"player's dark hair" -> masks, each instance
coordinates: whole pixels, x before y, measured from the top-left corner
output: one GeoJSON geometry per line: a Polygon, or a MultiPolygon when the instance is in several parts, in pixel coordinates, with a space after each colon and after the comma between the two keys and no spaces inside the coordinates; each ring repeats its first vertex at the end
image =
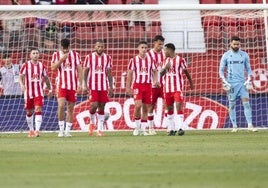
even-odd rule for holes
{"type": "Polygon", "coordinates": [[[65,38],[61,40],[61,46],[64,48],[62,49],[67,49],[68,48],[70,44],[70,40],[66,38],[65,38]]]}
{"type": "Polygon", "coordinates": [[[138,43],[138,47],[140,44],[144,44],[148,45],[149,44],[145,41],[141,41],[138,43]]]}
{"type": "Polygon", "coordinates": [[[172,50],[173,51],[175,51],[175,45],[172,43],[169,43],[165,44],[165,47],[172,50]]]}
{"type": "Polygon", "coordinates": [[[165,38],[161,35],[157,35],[153,38],[153,42],[155,42],[159,40],[163,42],[165,41],[165,38]]]}
{"type": "Polygon", "coordinates": [[[30,48],[29,49],[30,54],[33,50],[34,52],[36,49],[39,53],[39,49],[36,47],[32,47],[30,48]]]}
{"type": "Polygon", "coordinates": [[[231,38],[231,42],[234,41],[240,41],[240,38],[237,36],[232,36],[231,38]]]}
{"type": "Polygon", "coordinates": [[[104,43],[104,40],[102,39],[96,39],[95,41],[95,45],[97,43],[104,43]]]}

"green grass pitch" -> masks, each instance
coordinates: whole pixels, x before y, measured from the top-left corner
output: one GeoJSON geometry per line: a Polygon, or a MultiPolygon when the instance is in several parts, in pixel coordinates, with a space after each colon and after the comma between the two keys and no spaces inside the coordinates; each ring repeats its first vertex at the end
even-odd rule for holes
{"type": "Polygon", "coordinates": [[[244,131],[233,133],[226,130],[220,131],[186,131],[186,135],[169,137],[164,132],[160,132],[155,136],[131,136],[132,132],[109,132],[103,137],[90,137],[85,133],[73,133],[73,138],[58,138],[56,133],[44,133],[38,138],[28,138],[26,133],[12,134],[0,134],[0,186],[4,188],[67,188],[71,187],[80,188],[158,188],[241,188],[266,188],[268,184],[268,130],[262,130],[255,133],[244,131]]]}

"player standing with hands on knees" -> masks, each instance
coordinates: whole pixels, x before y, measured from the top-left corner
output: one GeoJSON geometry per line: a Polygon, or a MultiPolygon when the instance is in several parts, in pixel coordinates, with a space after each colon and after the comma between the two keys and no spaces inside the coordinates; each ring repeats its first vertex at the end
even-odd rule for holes
{"type": "Polygon", "coordinates": [[[240,38],[236,36],[232,36],[230,43],[230,50],[224,53],[221,59],[220,64],[219,71],[219,75],[223,83],[223,89],[227,91],[227,94],[229,102],[229,114],[231,122],[233,127],[232,132],[237,132],[238,128],[236,120],[236,102],[237,98],[241,98],[247,123],[248,123],[248,130],[256,133],[257,129],[253,127],[252,120],[252,114],[251,107],[249,103],[249,94],[248,90],[252,89],[252,73],[250,65],[249,55],[244,51],[240,50],[240,38]],[[245,77],[245,72],[247,75],[247,80],[245,77]],[[225,68],[226,70],[226,79],[225,76],[225,68]]]}
{"type": "Polygon", "coordinates": [[[194,85],[191,77],[187,69],[187,64],[184,58],[181,57],[175,54],[175,47],[173,43],[169,43],[164,46],[164,50],[166,57],[165,63],[164,63],[162,71],[160,73],[161,76],[165,75],[164,86],[164,95],[167,111],[167,120],[169,128],[167,129],[171,131],[169,131],[168,136],[174,136],[177,132],[180,136],[184,134],[183,125],[184,118],[183,107],[183,88],[184,86],[183,73],[185,74],[190,83],[190,89],[194,89],[194,85]],[[174,101],[177,111],[176,115],[177,117],[174,124],[174,101]]]}
{"type": "Polygon", "coordinates": [[[153,58],[147,53],[148,45],[146,41],[139,41],[138,48],[139,54],[133,58],[131,58],[129,62],[128,69],[126,84],[126,94],[132,95],[131,86],[133,78],[133,73],[135,79],[133,82],[133,96],[135,104],[134,114],[135,120],[135,128],[133,132],[133,136],[141,135],[145,136],[149,135],[145,130],[147,125],[148,111],[149,105],[151,104],[151,100],[152,84],[159,86],[157,75],[157,70],[155,62],[153,58]]]}
{"type": "Polygon", "coordinates": [[[84,70],[84,80],[89,91],[90,109],[90,118],[89,135],[92,135],[95,129],[95,123],[96,125],[95,118],[96,111],[98,108],[97,117],[98,121],[97,126],[97,136],[103,136],[103,131],[105,118],[105,114],[104,110],[105,108],[105,104],[109,101],[108,96],[113,94],[113,87],[112,64],[112,60],[110,56],[103,52],[104,48],[104,40],[97,40],[94,48],[94,52],[86,56],[83,66],[84,70]]]}
{"type": "Polygon", "coordinates": [[[58,137],[71,137],[70,131],[72,126],[73,120],[73,116],[74,106],[77,99],[76,96],[76,92],[82,89],[81,85],[83,80],[82,75],[82,71],[81,60],[80,55],[76,52],[70,49],[70,40],[65,38],[61,40],[61,50],[54,52],[52,57],[51,66],[52,70],[58,70],[58,74],[57,79],[58,79],[57,88],[58,94],[57,92],[58,106],[58,116],[59,132],[58,137]],[[64,118],[65,113],[64,108],[67,103],[66,126],[65,125],[65,116],[64,118]],[[79,82],[77,81],[79,76],[79,82]]]}
{"type": "Polygon", "coordinates": [[[26,114],[26,119],[28,126],[30,130],[28,137],[40,137],[40,129],[42,122],[42,109],[44,102],[43,79],[46,85],[49,90],[48,96],[51,97],[52,95],[52,89],[50,81],[47,75],[47,71],[43,64],[39,60],[39,53],[38,49],[33,48],[30,52],[30,60],[23,64],[20,70],[20,75],[19,80],[21,88],[24,93],[25,106],[26,114]],[[34,132],[33,118],[34,120],[33,114],[35,114],[35,130],[34,132]]]}

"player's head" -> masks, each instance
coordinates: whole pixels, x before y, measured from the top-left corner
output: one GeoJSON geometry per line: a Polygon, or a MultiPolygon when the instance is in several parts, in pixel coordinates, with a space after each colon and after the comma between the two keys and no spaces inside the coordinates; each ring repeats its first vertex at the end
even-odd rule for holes
{"type": "Polygon", "coordinates": [[[165,39],[162,35],[156,35],[153,39],[153,41],[154,47],[153,47],[156,52],[160,52],[163,48],[164,43],[165,39]]]}
{"type": "Polygon", "coordinates": [[[5,64],[7,66],[11,65],[11,61],[10,54],[8,53],[4,53],[2,57],[5,64]]]}
{"type": "Polygon", "coordinates": [[[146,53],[148,49],[148,43],[145,41],[140,41],[138,44],[138,48],[139,54],[141,57],[145,57],[146,53]]]}
{"type": "Polygon", "coordinates": [[[65,53],[69,52],[70,42],[70,40],[66,38],[65,38],[61,40],[61,45],[63,53],[65,53]]]}
{"type": "Polygon", "coordinates": [[[101,55],[103,53],[104,47],[104,41],[101,39],[97,39],[99,40],[96,40],[94,48],[95,52],[99,55],[101,55]]]}
{"type": "Polygon", "coordinates": [[[31,48],[30,51],[30,57],[31,61],[36,62],[38,61],[39,57],[39,52],[38,48],[31,48]]]}
{"type": "Polygon", "coordinates": [[[230,44],[230,48],[235,52],[239,50],[240,46],[240,38],[237,36],[233,36],[232,38],[231,36],[230,44]]]}
{"type": "Polygon", "coordinates": [[[172,43],[167,43],[166,45],[165,43],[164,50],[166,57],[172,57],[175,53],[175,45],[172,43]]]}

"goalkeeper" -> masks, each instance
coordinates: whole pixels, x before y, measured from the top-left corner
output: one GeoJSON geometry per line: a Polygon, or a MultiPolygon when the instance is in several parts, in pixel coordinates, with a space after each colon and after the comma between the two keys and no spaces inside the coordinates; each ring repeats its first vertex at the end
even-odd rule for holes
{"type": "Polygon", "coordinates": [[[227,94],[229,102],[229,114],[231,122],[233,127],[232,132],[237,132],[238,128],[236,120],[236,99],[241,98],[247,123],[248,123],[248,130],[255,132],[258,130],[252,125],[252,112],[251,107],[249,103],[249,90],[252,89],[252,72],[250,67],[250,63],[248,54],[244,51],[240,50],[240,38],[236,36],[232,36],[230,43],[230,50],[224,53],[221,59],[220,64],[219,71],[219,75],[223,83],[223,89],[227,91],[227,94]],[[247,75],[247,78],[245,78],[245,71],[247,75]],[[226,79],[225,76],[225,71],[226,69],[226,79]]]}

